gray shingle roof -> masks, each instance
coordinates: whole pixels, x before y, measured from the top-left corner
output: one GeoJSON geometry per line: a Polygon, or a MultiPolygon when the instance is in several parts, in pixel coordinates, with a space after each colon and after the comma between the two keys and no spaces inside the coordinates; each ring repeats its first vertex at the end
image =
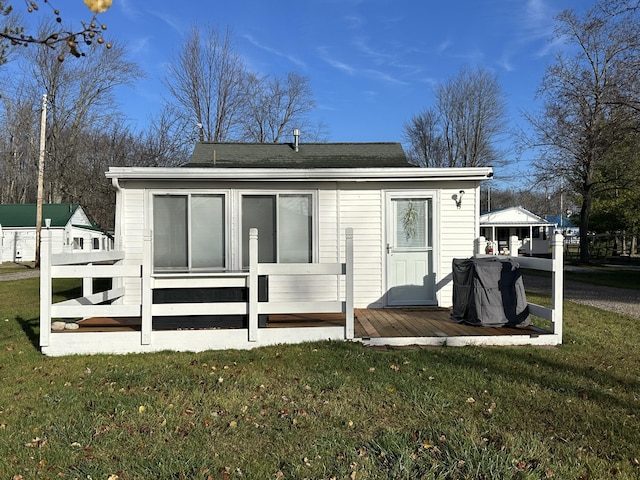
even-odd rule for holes
{"type": "Polygon", "coordinates": [[[400,143],[301,143],[296,152],[293,144],[287,143],[274,144],[201,142],[196,144],[190,162],[185,166],[190,167],[250,168],[289,168],[298,169],[321,168],[352,168],[411,167],[400,143]]]}

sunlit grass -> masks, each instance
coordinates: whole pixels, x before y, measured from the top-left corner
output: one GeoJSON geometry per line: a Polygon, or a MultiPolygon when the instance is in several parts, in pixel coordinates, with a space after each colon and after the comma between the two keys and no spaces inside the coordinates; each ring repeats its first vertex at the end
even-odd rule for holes
{"type": "Polygon", "coordinates": [[[44,357],[37,350],[38,279],[27,280],[0,283],[0,452],[0,477],[105,479],[192,478],[429,479],[638,478],[640,394],[640,336],[636,319],[565,302],[565,344],[555,348],[515,347],[502,348],[488,347],[375,350],[351,343],[325,342],[234,351],[106,356],[44,357]]]}

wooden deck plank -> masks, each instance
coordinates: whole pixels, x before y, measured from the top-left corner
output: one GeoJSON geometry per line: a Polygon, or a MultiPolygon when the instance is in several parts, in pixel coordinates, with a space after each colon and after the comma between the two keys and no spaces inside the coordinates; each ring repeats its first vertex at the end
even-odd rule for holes
{"type": "Polygon", "coordinates": [[[394,321],[391,312],[384,312],[379,309],[367,309],[366,315],[370,322],[374,325],[381,337],[413,337],[412,332],[396,321],[394,321]]]}
{"type": "MultiPolygon", "coordinates": [[[[443,337],[447,337],[446,329],[442,319],[431,319],[423,315],[418,315],[412,312],[402,312],[401,316],[414,324],[419,334],[416,336],[422,336],[426,332],[430,332],[432,336],[443,337]]],[[[440,312],[430,312],[439,317],[440,317],[440,312]]]]}
{"type": "Polygon", "coordinates": [[[369,320],[363,309],[355,309],[355,323],[359,324],[362,329],[365,333],[365,335],[359,335],[358,332],[354,332],[357,338],[362,338],[366,337],[373,338],[379,338],[380,334],[379,333],[369,320]]]}
{"type": "Polygon", "coordinates": [[[393,310],[389,310],[389,312],[378,312],[382,315],[388,315],[392,322],[396,325],[398,325],[405,329],[407,334],[401,336],[406,336],[411,337],[420,336],[420,325],[413,316],[403,314],[400,310],[395,309],[393,310]]]}
{"type": "MultiPolygon", "coordinates": [[[[536,327],[519,328],[509,327],[491,327],[470,325],[456,322],[451,319],[449,310],[435,307],[414,308],[354,309],[354,333],[356,338],[397,338],[406,337],[410,338],[431,337],[441,338],[467,336],[543,335],[552,333],[536,327]]],[[[345,315],[340,313],[319,313],[315,314],[292,314],[270,315],[266,328],[320,327],[345,325],[345,315]]],[[[113,318],[97,317],[78,321],[80,328],[76,330],[65,330],[64,333],[71,333],[79,331],[123,331],[140,330],[141,321],[140,317],[113,318]]],[[[187,324],[181,323],[180,328],[189,328],[187,324]]]]}

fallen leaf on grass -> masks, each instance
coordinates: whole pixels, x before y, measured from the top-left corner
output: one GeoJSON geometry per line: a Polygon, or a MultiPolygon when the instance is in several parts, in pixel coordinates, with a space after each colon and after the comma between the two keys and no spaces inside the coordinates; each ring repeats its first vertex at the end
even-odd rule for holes
{"type": "Polygon", "coordinates": [[[25,443],[25,447],[32,448],[41,448],[46,442],[46,440],[38,437],[35,437],[31,442],[25,443]]]}

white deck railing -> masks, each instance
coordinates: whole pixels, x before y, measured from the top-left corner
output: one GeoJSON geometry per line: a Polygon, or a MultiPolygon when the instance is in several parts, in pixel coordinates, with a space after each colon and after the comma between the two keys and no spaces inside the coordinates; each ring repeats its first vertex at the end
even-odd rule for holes
{"type": "Polygon", "coordinates": [[[125,253],[121,251],[82,253],[51,254],[51,232],[43,229],[41,252],[40,346],[45,347],[50,344],[52,318],[141,317],[140,345],[151,345],[153,341],[152,319],[159,316],[214,315],[246,315],[248,320],[248,342],[259,341],[259,315],[278,313],[345,313],[344,339],[353,339],[354,334],[353,281],[353,230],[348,228],[345,237],[345,261],[336,263],[274,264],[258,263],[258,229],[250,229],[249,250],[249,271],[196,274],[153,274],[151,265],[152,253],[151,231],[145,234],[142,263],[124,265],[125,253]],[[337,292],[335,301],[316,302],[312,301],[290,302],[258,301],[258,279],[259,275],[331,275],[344,278],[344,293],[337,292]],[[212,288],[216,287],[239,287],[248,289],[248,301],[237,302],[153,303],[153,289],[172,288],[212,288]],[[52,286],[54,278],[83,278],[81,297],[56,303],[52,301],[52,286]],[[111,278],[114,287],[104,292],[94,293],[92,286],[94,278],[111,278]],[[124,279],[138,279],[141,291],[133,291],[131,286],[123,287],[124,279]],[[141,300],[128,303],[124,301],[127,293],[141,300]]]}
{"type": "MultiPolygon", "coordinates": [[[[509,249],[511,257],[517,257],[517,261],[520,267],[534,270],[547,271],[551,272],[551,307],[545,307],[532,303],[528,303],[530,313],[536,316],[547,320],[551,322],[553,335],[558,338],[558,343],[562,343],[563,323],[563,254],[564,238],[560,233],[556,232],[551,242],[551,258],[543,258],[522,256],[518,256],[518,236],[513,236],[509,238],[509,249]]],[[[476,247],[476,254],[480,255],[485,253],[486,242],[483,236],[477,240],[476,247]]]]}

